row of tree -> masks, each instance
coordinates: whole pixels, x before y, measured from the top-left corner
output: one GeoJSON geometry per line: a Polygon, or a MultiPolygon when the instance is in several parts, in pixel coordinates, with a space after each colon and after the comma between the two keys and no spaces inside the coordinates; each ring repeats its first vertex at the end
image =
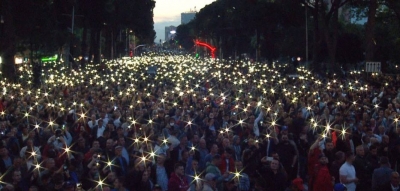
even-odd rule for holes
{"type": "Polygon", "coordinates": [[[400,1],[393,0],[273,0],[217,0],[199,11],[193,21],[187,24],[178,26],[176,39],[181,46],[193,52],[193,39],[201,39],[218,47],[219,55],[226,58],[248,53],[254,58],[264,58],[269,61],[282,58],[301,57],[303,61],[308,59],[316,70],[324,69],[333,70],[338,69],[339,63],[350,64],[365,61],[399,62],[400,58],[397,52],[400,48],[399,40],[400,6],[400,1]]]}
{"type": "Polygon", "coordinates": [[[1,18],[0,29],[0,55],[2,58],[2,67],[3,75],[11,79],[15,77],[14,57],[16,53],[29,49],[31,53],[31,59],[38,58],[45,55],[54,55],[54,53],[60,53],[66,49],[70,49],[65,52],[71,52],[73,57],[81,56],[88,57],[90,62],[93,54],[93,62],[100,63],[101,54],[107,58],[127,53],[130,49],[127,50],[128,39],[138,38],[138,43],[146,43],[153,44],[155,37],[153,17],[153,10],[155,6],[155,0],[40,0],[0,0],[0,14],[1,18]]]}

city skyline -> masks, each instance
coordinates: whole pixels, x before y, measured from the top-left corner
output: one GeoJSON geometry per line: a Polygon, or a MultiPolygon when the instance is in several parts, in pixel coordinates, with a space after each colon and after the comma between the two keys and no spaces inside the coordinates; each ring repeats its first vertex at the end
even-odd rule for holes
{"type": "Polygon", "coordinates": [[[154,9],[154,29],[156,32],[156,37],[155,42],[159,42],[160,38],[163,42],[165,40],[164,38],[165,26],[179,26],[181,23],[181,12],[198,11],[206,5],[211,3],[216,0],[157,0],[156,5],[154,9]]]}

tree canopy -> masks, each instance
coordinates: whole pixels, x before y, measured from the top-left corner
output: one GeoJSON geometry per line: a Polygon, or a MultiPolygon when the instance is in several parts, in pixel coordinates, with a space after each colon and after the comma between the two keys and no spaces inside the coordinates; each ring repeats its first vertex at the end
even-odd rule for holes
{"type": "Polygon", "coordinates": [[[390,0],[333,0],[329,1],[321,0],[282,0],[278,1],[270,0],[217,0],[200,10],[193,21],[187,24],[178,26],[177,33],[177,38],[180,45],[188,50],[193,51],[193,39],[200,39],[205,40],[218,48],[219,56],[226,58],[240,55],[244,53],[249,54],[254,58],[263,59],[269,61],[280,59],[288,60],[294,57],[300,57],[304,62],[307,57],[312,67],[317,70],[337,70],[339,66],[346,66],[353,67],[353,64],[365,61],[399,62],[400,60],[395,52],[400,49],[398,37],[400,18],[400,1],[390,0]],[[356,18],[366,19],[365,23],[355,22],[356,18]],[[308,44],[308,55],[306,55],[306,44],[308,44]]]}
{"type": "Polygon", "coordinates": [[[95,61],[99,63],[100,51],[105,57],[112,58],[111,51],[116,55],[125,54],[124,46],[126,39],[134,39],[134,35],[138,39],[140,43],[153,44],[155,36],[153,17],[153,10],[155,6],[155,0],[78,0],[2,0],[0,3],[0,13],[2,22],[0,24],[0,52],[3,62],[3,75],[10,78],[15,78],[14,59],[14,55],[19,52],[29,49],[31,52],[31,58],[38,57],[45,55],[52,55],[61,51],[64,45],[69,44],[74,57],[80,56],[94,55],[95,61]],[[74,12],[74,28],[72,32],[72,15],[74,12]]]}

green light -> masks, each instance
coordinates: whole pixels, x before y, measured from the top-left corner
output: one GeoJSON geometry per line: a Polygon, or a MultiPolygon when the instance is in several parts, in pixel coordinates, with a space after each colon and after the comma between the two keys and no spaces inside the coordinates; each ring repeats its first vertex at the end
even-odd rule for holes
{"type": "Polygon", "coordinates": [[[58,55],[54,55],[56,56],[46,57],[41,58],[41,61],[44,62],[52,61],[56,61],[58,57],[58,55]]]}
{"type": "Polygon", "coordinates": [[[198,58],[199,58],[199,54],[197,52],[195,57],[198,58]]]}

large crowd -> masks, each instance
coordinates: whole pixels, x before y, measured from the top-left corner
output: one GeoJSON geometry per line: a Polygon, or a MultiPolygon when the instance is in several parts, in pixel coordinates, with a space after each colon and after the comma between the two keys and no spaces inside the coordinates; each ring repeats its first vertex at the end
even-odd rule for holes
{"type": "Polygon", "coordinates": [[[302,67],[297,68],[295,74],[287,74],[290,65],[278,62],[271,64],[254,63],[247,60],[196,59],[189,56],[162,55],[150,53],[141,57],[87,65],[84,69],[69,69],[58,63],[43,63],[40,84],[33,83],[33,76],[29,65],[18,65],[19,81],[12,83],[0,80],[2,95],[0,106],[0,176],[1,190],[43,191],[70,190],[155,191],[322,191],[395,191],[399,191],[400,147],[400,131],[398,127],[400,110],[400,92],[397,87],[399,80],[396,76],[386,77],[381,74],[366,74],[361,71],[349,71],[342,75],[330,74],[323,77],[302,67]]]}

